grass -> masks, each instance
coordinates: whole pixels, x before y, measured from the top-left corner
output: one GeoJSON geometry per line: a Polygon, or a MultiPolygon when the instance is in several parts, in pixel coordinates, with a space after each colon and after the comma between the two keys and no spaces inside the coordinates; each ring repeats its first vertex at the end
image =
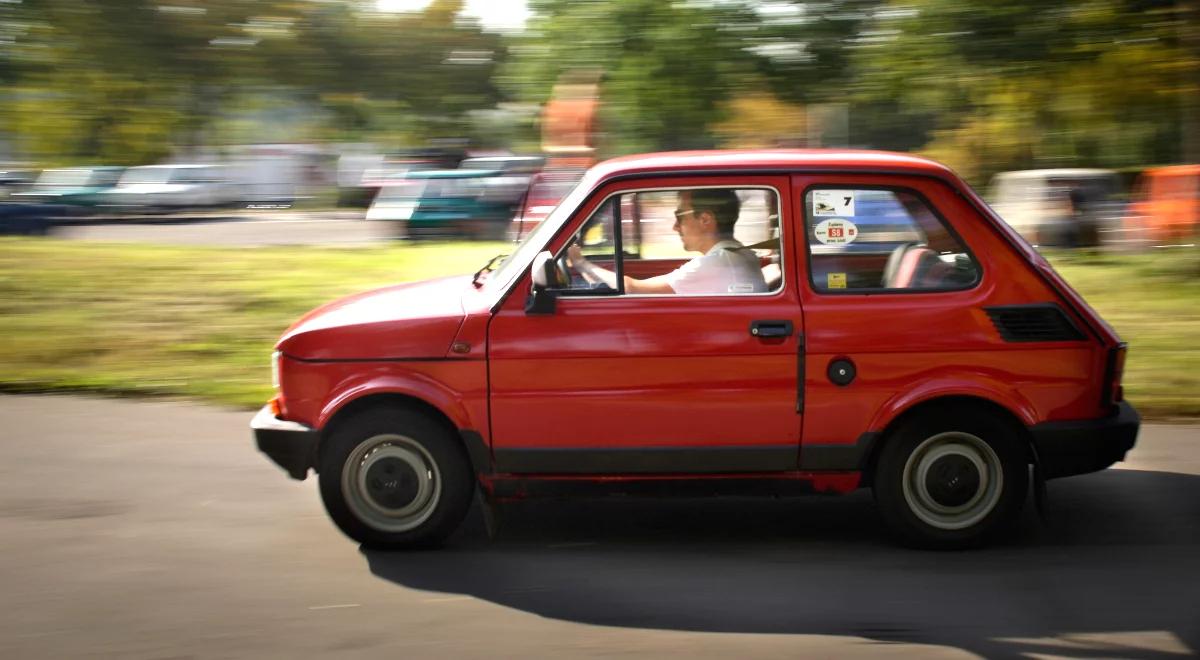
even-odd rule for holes
{"type": "Polygon", "coordinates": [[[1124,381],[1126,396],[1144,416],[1151,418],[1200,417],[1200,252],[1193,248],[1177,248],[1139,255],[1050,255],[1050,259],[1060,273],[1121,336],[1129,345],[1124,381]]]}
{"type": "Polygon", "coordinates": [[[10,391],[85,391],[140,395],[178,395],[245,407],[257,406],[271,396],[269,356],[276,338],[304,312],[336,297],[389,284],[476,270],[506,244],[414,245],[348,249],[286,248],[237,249],[122,245],[42,239],[0,239],[0,388],[10,391]]]}
{"type": "MultiPolygon", "coordinates": [[[[0,241],[0,389],[11,391],[85,391],[132,395],[171,395],[255,408],[271,395],[268,359],[273,343],[286,327],[310,308],[345,294],[398,282],[472,271],[509,246],[495,243],[406,245],[364,248],[203,248],[6,238],[0,241]]],[[[1148,418],[1200,417],[1200,256],[1195,249],[1126,256],[1062,254],[1049,255],[1058,270],[1130,344],[1125,382],[1127,396],[1148,418]]]]}

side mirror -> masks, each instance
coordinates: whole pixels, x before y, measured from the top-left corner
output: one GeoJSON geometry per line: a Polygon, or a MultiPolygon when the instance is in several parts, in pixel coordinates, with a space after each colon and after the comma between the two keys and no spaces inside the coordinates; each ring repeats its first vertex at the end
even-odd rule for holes
{"type": "Polygon", "coordinates": [[[535,256],[532,265],[532,271],[533,287],[535,290],[548,288],[555,279],[554,271],[555,267],[552,254],[548,251],[542,251],[535,256]]]}
{"type": "Polygon", "coordinates": [[[547,251],[541,251],[533,261],[531,274],[533,282],[525,307],[526,313],[530,315],[540,315],[553,314],[556,310],[557,291],[550,285],[557,280],[556,267],[552,254],[547,251]]]}

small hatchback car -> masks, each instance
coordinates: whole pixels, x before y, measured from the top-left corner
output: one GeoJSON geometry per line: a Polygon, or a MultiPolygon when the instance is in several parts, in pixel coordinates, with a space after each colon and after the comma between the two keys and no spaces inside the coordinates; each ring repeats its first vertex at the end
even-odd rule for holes
{"type": "Polygon", "coordinates": [[[870,486],[886,524],[906,542],[928,547],[966,547],[994,538],[1015,520],[1031,482],[1100,470],[1122,459],[1135,442],[1140,417],[1121,395],[1125,344],[1026,242],[945,166],[908,155],[850,151],[675,152],[622,158],[595,165],[557,208],[497,265],[467,276],[400,285],[335,301],[304,316],[280,338],[272,361],[278,393],[251,423],[260,449],[298,480],[315,468],[328,514],[348,536],[371,546],[407,547],[437,543],[460,525],[478,484],[487,502],[547,493],[843,493],[870,486]]]}

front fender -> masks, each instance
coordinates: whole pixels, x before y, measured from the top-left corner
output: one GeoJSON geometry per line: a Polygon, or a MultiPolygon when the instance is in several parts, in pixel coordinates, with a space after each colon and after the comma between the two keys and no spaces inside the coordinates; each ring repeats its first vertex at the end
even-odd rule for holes
{"type": "Polygon", "coordinates": [[[459,429],[485,429],[484,420],[475,420],[468,409],[467,403],[461,394],[436,378],[424,373],[412,372],[401,374],[372,375],[354,376],[339,384],[322,408],[317,421],[317,427],[323,429],[346,405],[366,397],[381,394],[403,395],[419,400],[439,410],[459,429]]]}

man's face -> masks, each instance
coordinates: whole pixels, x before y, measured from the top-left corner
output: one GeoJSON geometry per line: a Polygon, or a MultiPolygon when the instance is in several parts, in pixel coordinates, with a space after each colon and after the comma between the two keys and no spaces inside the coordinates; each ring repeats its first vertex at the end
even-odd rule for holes
{"type": "Polygon", "coordinates": [[[703,240],[711,231],[705,224],[713,222],[707,213],[703,218],[692,208],[691,194],[683,191],[679,196],[675,217],[674,229],[680,236],[684,249],[688,251],[700,251],[703,240]]]}

